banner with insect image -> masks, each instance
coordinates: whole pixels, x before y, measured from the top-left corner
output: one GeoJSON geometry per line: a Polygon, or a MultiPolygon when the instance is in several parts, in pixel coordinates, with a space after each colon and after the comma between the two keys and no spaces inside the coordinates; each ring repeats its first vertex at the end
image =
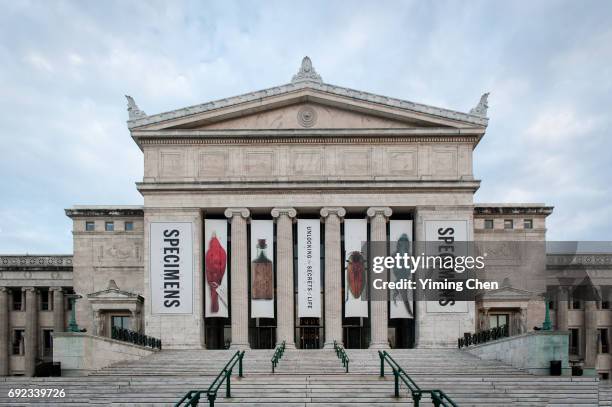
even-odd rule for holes
{"type": "Polygon", "coordinates": [[[367,219],[345,219],[344,226],[345,262],[344,261],[345,291],[344,297],[345,307],[345,317],[368,317],[368,305],[366,289],[367,282],[366,267],[366,253],[362,253],[363,245],[367,240],[367,219]]]}
{"type": "MultiPolygon", "coordinates": [[[[412,256],[413,231],[413,224],[412,220],[390,220],[390,248],[389,252],[390,256],[394,257],[398,254],[412,256]]],[[[404,289],[394,289],[389,291],[390,311],[389,316],[391,319],[414,318],[413,297],[413,291],[404,289]]],[[[395,267],[390,270],[389,281],[394,282],[402,281],[402,279],[412,279],[412,274],[410,268],[401,268],[395,267]]]]}
{"type": "Polygon", "coordinates": [[[273,220],[251,220],[251,318],[274,318],[274,267],[273,224],[273,220]]]}
{"type": "Polygon", "coordinates": [[[226,219],[205,219],[204,232],[204,245],[205,301],[205,317],[228,317],[229,300],[228,291],[227,248],[227,231],[228,223],[226,219]]]}

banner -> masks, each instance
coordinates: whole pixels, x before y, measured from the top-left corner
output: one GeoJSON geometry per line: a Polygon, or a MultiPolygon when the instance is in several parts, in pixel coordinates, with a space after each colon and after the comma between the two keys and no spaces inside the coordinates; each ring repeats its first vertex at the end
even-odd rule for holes
{"type": "Polygon", "coordinates": [[[227,220],[223,219],[205,219],[204,230],[204,248],[205,252],[204,259],[205,285],[205,317],[228,317],[228,301],[227,240],[227,220]]]}
{"type": "Polygon", "coordinates": [[[320,254],[320,219],[298,219],[297,249],[298,253],[298,317],[312,317],[321,318],[321,313],[320,254]]]}
{"type": "Polygon", "coordinates": [[[150,283],[152,307],[152,314],[193,314],[193,292],[194,288],[193,259],[193,239],[191,222],[150,222],[150,283]]]}
{"type": "MultiPolygon", "coordinates": [[[[468,247],[464,244],[458,244],[458,242],[466,242],[468,239],[468,220],[425,220],[424,223],[425,230],[426,254],[430,256],[452,253],[456,256],[467,256],[469,253],[462,253],[468,247]]],[[[448,299],[441,298],[439,301],[427,301],[426,306],[427,312],[440,313],[461,313],[468,312],[467,302],[463,301],[448,301],[448,299]]]]}
{"type": "Polygon", "coordinates": [[[366,262],[366,253],[362,252],[362,244],[367,241],[367,219],[344,219],[344,231],[345,259],[344,265],[345,287],[344,303],[345,305],[345,317],[368,317],[367,285],[366,262]]]}
{"type": "MultiPolygon", "coordinates": [[[[274,232],[272,220],[251,220],[251,318],[274,318],[274,249],[273,244],[274,232]]],[[[292,270],[287,270],[287,272],[292,272],[292,270]]]]}
{"type": "MultiPolygon", "coordinates": [[[[413,220],[390,220],[390,255],[392,256],[407,254],[411,257],[412,253],[413,233],[413,220]]],[[[413,290],[399,289],[389,291],[390,311],[389,317],[392,319],[414,318],[413,297],[413,290]]],[[[396,282],[401,281],[401,279],[411,279],[412,275],[409,269],[403,268],[393,268],[390,273],[389,281],[396,282]]]]}

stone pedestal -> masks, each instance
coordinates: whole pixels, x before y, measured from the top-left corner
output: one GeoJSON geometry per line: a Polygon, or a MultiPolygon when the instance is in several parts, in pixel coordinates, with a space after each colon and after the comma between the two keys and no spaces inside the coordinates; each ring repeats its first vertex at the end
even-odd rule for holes
{"type": "Polygon", "coordinates": [[[38,300],[37,296],[38,292],[34,287],[24,287],[26,307],[25,348],[25,357],[24,372],[25,376],[31,377],[34,376],[36,365],[36,361],[38,354],[38,300]]]}
{"type": "Polygon", "coordinates": [[[0,376],[7,376],[9,372],[9,314],[8,291],[7,287],[0,287],[0,376]]]}
{"type": "MultiPolygon", "coordinates": [[[[383,349],[389,347],[388,336],[388,301],[386,297],[384,302],[380,299],[370,301],[371,317],[371,335],[370,348],[375,349],[383,349]]],[[[387,219],[392,215],[392,210],[387,207],[372,207],[367,210],[367,214],[370,218],[370,240],[373,242],[386,242],[387,238],[386,229],[386,225],[387,219]]],[[[383,279],[388,282],[388,275],[383,279]]]]}
{"type": "Polygon", "coordinates": [[[293,269],[293,219],[296,215],[296,210],[292,208],[274,208],[271,213],[273,217],[277,219],[276,238],[277,246],[276,263],[277,277],[276,275],[277,285],[277,345],[285,341],[287,348],[295,348],[294,331],[294,292],[293,269]]]}
{"type": "Polygon", "coordinates": [[[232,339],[231,349],[246,349],[250,348],[248,339],[249,307],[248,282],[247,235],[247,219],[250,215],[248,208],[228,208],[225,212],[225,216],[230,219],[231,225],[231,330],[232,339]]]}
{"type": "Polygon", "coordinates": [[[65,332],[65,314],[64,299],[64,295],[63,291],[61,287],[51,287],[50,290],[53,294],[53,333],[65,332]]]}
{"type": "Polygon", "coordinates": [[[324,348],[333,348],[334,340],[342,344],[342,312],[341,281],[343,273],[341,250],[341,231],[340,227],[341,219],[345,216],[346,212],[344,208],[338,207],[326,207],[321,209],[320,213],[325,222],[325,235],[324,239],[325,249],[325,269],[324,273],[325,279],[325,339],[324,348]]]}

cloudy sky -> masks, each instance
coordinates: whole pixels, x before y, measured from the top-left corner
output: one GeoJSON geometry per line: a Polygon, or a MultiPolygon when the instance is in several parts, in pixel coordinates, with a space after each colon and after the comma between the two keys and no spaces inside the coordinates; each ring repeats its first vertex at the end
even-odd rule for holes
{"type": "Polygon", "coordinates": [[[146,113],[156,113],[286,83],[297,70],[302,56],[310,55],[317,70],[328,83],[467,112],[485,91],[491,91],[488,132],[475,153],[475,174],[483,182],[475,200],[482,202],[544,202],[556,207],[549,221],[549,240],[612,240],[612,162],[611,135],[612,91],[612,1],[402,1],[319,1],[214,2],[78,1],[26,1],[0,0],[0,253],[72,253],[71,225],[63,210],[75,204],[142,204],[142,198],[133,185],[142,177],[142,154],[129,136],[124,94],[131,94],[146,113]]]}

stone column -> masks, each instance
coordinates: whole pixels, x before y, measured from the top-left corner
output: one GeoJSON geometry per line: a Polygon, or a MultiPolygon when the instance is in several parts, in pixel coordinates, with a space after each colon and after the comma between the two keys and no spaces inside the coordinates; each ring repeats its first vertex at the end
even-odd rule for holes
{"type": "Polygon", "coordinates": [[[37,297],[38,291],[35,287],[24,287],[26,308],[25,337],[25,365],[24,370],[25,376],[31,377],[34,376],[38,351],[38,301],[37,297]]]}
{"type": "Polygon", "coordinates": [[[560,285],[558,293],[557,307],[555,311],[556,317],[556,325],[558,331],[568,331],[568,288],[560,285]]]}
{"type": "Polygon", "coordinates": [[[276,261],[277,279],[277,344],[285,340],[287,348],[295,348],[294,309],[294,290],[293,267],[293,219],[296,215],[296,210],[292,208],[274,208],[271,213],[272,217],[277,218],[276,238],[277,246],[276,261]]]}
{"type": "MultiPolygon", "coordinates": [[[[383,302],[380,298],[370,301],[371,319],[370,318],[371,330],[371,334],[370,349],[384,349],[389,347],[388,334],[388,299],[386,294],[383,302]]],[[[387,242],[386,225],[387,220],[392,214],[392,210],[388,207],[372,207],[367,210],[367,215],[370,219],[370,240],[373,242],[387,242]]],[[[383,278],[388,282],[388,275],[383,278]]]]}
{"type": "Polygon", "coordinates": [[[53,294],[53,332],[56,333],[65,331],[65,314],[64,299],[64,295],[63,291],[61,287],[51,287],[50,290],[53,294]]]}
{"type": "Polygon", "coordinates": [[[584,367],[589,368],[595,368],[596,366],[598,350],[597,335],[597,306],[596,301],[589,301],[585,301],[584,314],[585,340],[584,367]]]}
{"type": "Polygon", "coordinates": [[[250,213],[247,208],[228,208],[225,212],[225,217],[230,218],[231,226],[231,331],[232,338],[231,349],[250,349],[248,337],[249,309],[248,284],[247,231],[246,223],[250,213]]]}
{"type": "Polygon", "coordinates": [[[9,372],[9,364],[10,358],[9,350],[10,338],[9,329],[9,312],[8,291],[7,287],[0,287],[0,376],[8,376],[9,372]]]}
{"type": "Polygon", "coordinates": [[[343,271],[341,253],[341,231],[340,227],[341,219],[345,216],[346,212],[344,208],[338,207],[325,207],[321,209],[320,214],[324,219],[325,225],[325,235],[324,239],[325,249],[324,271],[325,287],[324,291],[325,295],[325,339],[324,348],[333,348],[334,340],[342,344],[342,307],[341,282],[343,271]]]}

